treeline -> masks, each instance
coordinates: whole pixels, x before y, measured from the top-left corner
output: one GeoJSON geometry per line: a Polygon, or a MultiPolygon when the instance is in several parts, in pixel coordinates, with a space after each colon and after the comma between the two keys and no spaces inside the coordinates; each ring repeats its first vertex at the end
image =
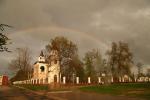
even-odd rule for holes
{"type": "MultiPolygon", "coordinates": [[[[97,77],[99,76],[103,76],[101,75],[104,74],[107,76],[113,76],[116,80],[117,81],[119,77],[120,76],[127,75],[132,76],[131,69],[131,68],[133,65],[133,55],[127,43],[121,42],[115,43],[117,42],[113,42],[109,51],[106,51],[106,53],[107,59],[104,59],[101,54],[101,51],[98,49],[92,49],[91,51],[87,51],[84,56],[83,58],[79,58],[78,52],[78,48],[76,44],[64,37],[55,37],[55,38],[50,40],[50,41],[45,47],[44,51],[47,62],[50,62],[50,58],[49,53],[50,55],[51,50],[56,50],[58,51],[59,59],[61,67],[61,72],[62,76],[66,76],[66,81],[69,82],[74,82],[74,77],[78,76],[79,78],[80,76],[80,81],[83,82],[87,81],[87,77],[91,77],[92,81],[97,81],[97,77]]],[[[31,59],[31,55],[28,51],[30,50],[26,48],[21,48],[23,49],[18,49],[18,55],[10,64],[10,66],[11,68],[16,70],[17,68],[17,73],[15,77],[12,78],[12,80],[23,80],[33,76],[32,75],[33,67],[31,63],[30,64],[31,59]]]]}

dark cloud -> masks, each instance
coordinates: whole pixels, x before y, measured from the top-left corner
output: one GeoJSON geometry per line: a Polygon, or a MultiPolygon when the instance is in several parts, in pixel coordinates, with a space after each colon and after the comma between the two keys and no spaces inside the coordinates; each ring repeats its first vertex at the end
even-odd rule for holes
{"type": "MultiPolygon", "coordinates": [[[[14,43],[11,46],[12,50],[18,47],[28,46],[32,49],[34,58],[36,57],[45,44],[49,42],[50,38],[54,38],[55,36],[62,35],[67,37],[75,42],[79,47],[79,53],[81,57],[88,50],[95,48],[101,48],[103,55],[110,45],[111,41],[119,41],[121,40],[129,43],[135,58],[136,62],[141,61],[146,64],[150,64],[150,58],[149,54],[150,48],[149,42],[150,38],[149,31],[150,33],[150,1],[148,0],[0,0],[0,23],[6,23],[15,27],[11,32],[10,37],[14,43]]],[[[9,59],[6,60],[6,56],[4,57],[1,56],[1,63],[5,59],[6,62],[11,60],[9,59]]],[[[8,58],[14,58],[9,54],[0,54],[1,55],[7,55],[8,58]]]]}

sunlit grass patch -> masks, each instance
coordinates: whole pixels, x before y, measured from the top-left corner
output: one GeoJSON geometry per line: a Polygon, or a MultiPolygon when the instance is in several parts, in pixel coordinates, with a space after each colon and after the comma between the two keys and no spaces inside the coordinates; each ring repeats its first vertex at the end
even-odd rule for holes
{"type": "Polygon", "coordinates": [[[150,98],[150,83],[125,83],[123,84],[118,84],[102,85],[93,86],[81,87],[80,90],[82,91],[93,92],[97,93],[101,93],[115,95],[121,95],[132,96],[145,98],[149,100],[150,98]]]}

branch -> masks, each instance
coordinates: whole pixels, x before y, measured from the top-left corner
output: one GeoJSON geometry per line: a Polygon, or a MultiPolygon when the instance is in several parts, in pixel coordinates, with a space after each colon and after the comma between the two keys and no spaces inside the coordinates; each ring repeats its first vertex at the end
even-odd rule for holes
{"type": "Polygon", "coordinates": [[[12,26],[5,24],[0,24],[0,30],[3,31],[5,30],[4,27],[13,28],[12,26]]]}

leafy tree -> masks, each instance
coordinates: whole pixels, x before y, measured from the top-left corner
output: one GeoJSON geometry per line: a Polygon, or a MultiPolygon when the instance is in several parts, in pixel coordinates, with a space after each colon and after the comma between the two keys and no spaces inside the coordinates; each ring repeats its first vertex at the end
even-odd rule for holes
{"type": "Polygon", "coordinates": [[[73,67],[69,65],[73,65],[74,62],[74,65],[78,65],[76,61],[79,61],[77,54],[77,49],[78,51],[76,44],[75,44],[71,41],[64,37],[55,37],[53,40],[52,38],[50,42],[47,46],[46,44],[47,59],[48,63],[50,61],[50,57],[49,55],[52,50],[56,50],[58,51],[58,55],[61,68],[60,68],[62,76],[66,76],[67,77],[67,81],[70,81],[71,79],[72,74],[76,68],[74,68],[75,66],[73,67]]]}
{"type": "Polygon", "coordinates": [[[131,74],[130,68],[133,62],[132,57],[133,59],[132,53],[130,51],[129,47],[127,43],[119,42],[118,44],[114,42],[112,44],[111,52],[110,50],[107,54],[109,55],[109,61],[108,63],[111,68],[112,75],[116,77],[121,76],[126,74],[129,75],[131,74]]]}
{"type": "Polygon", "coordinates": [[[82,61],[79,59],[78,55],[77,55],[73,57],[72,58],[72,59],[70,63],[69,64],[70,68],[69,66],[68,73],[69,71],[68,75],[70,72],[70,76],[74,75],[73,74],[78,77],[80,77],[80,82],[83,82],[84,80],[84,70],[82,61]]]}
{"type": "Polygon", "coordinates": [[[8,43],[9,38],[3,33],[4,31],[4,27],[11,27],[11,26],[4,24],[0,24],[0,32],[1,30],[0,35],[0,52],[1,52],[5,51],[10,52],[6,46],[8,43]]]}
{"type": "Polygon", "coordinates": [[[104,72],[105,67],[104,69],[105,66],[104,63],[104,58],[103,60],[99,50],[97,49],[98,50],[94,49],[93,50],[92,49],[93,55],[95,55],[93,58],[93,65],[96,71],[96,73],[100,73],[99,74],[104,72]]]}
{"type": "Polygon", "coordinates": [[[112,44],[111,51],[108,51],[107,54],[109,55],[108,60],[109,58],[108,64],[111,68],[111,71],[113,75],[116,73],[115,70],[116,72],[115,68],[117,64],[117,43],[113,42],[112,44]]]}
{"type": "Polygon", "coordinates": [[[85,71],[86,77],[92,77],[90,78],[94,80],[92,81],[96,81],[96,76],[101,73],[103,72],[102,59],[99,51],[94,49],[92,51],[88,51],[85,55],[84,59],[83,57],[85,67],[85,71]]]}
{"type": "Polygon", "coordinates": [[[95,71],[94,73],[93,59],[90,54],[90,52],[87,52],[85,55],[84,60],[85,64],[84,62],[86,69],[85,67],[86,71],[86,75],[90,77],[93,75],[94,75],[95,71]]]}

